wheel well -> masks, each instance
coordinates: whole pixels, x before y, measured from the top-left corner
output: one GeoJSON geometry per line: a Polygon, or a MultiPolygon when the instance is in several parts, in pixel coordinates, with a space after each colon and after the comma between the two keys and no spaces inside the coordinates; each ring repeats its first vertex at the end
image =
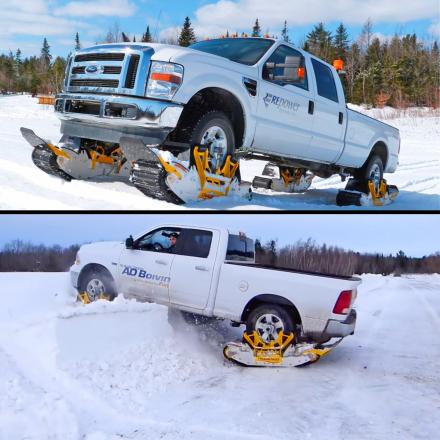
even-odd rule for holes
{"type": "Polygon", "coordinates": [[[186,142],[186,133],[187,129],[197,122],[202,115],[208,111],[217,110],[225,113],[232,123],[236,142],[235,148],[240,148],[244,142],[245,124],[245,118],[243,108],[238,98],[229,91],[219,88],[207,88],[201,90],[195,94],[185,106],[180,118],[177,126],[174,131],[170,134],[170,140],[174,140],[180,142],[186,142]]]}
{"type": "Polygon", "coordinates": [[[377,154],[382,160],[385,170],[388,159],[388,151],[387,147],[385,143],[381,141],[378,141],[374,146],[366,162],[367,163],[368,161],[372,156],[377,154]]]}
{"type": "Polygon", "coordinates": [[[287,299],[283,297],[275,295],[269,294],[263,294],[257,296],[253,298],[248,302],[244,308],[241,318],[242,323],[246,321],[251,311],[257,307],[263,304],[277,304],[281,305],[286,308],[296,324],[300,325],[302,324],[301,317],[297,309],[293,303],[287,299]]]}
{"type": "Polygon", "coordinates": [[[95,271],[100,271],[104,273],[109,277],[110,281],[114,284],[114,280],[113,277],[110,272],[105,266],[98,264],[94,263],[90,263],[83,267],[83,268],[80,273],[78,280],[78,289],[81,289],[84,279],[90,272],[95,271]]]}

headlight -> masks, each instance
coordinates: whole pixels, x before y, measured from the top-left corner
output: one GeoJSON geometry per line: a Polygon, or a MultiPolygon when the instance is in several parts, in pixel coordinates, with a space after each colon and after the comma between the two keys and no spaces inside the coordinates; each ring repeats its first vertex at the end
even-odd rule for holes
{"type": "Polygon", "coordinates": [[[183,74],[184,70],[183,66],[174,63],[158,62],[155,61],[151,63],[150,73],[147,86],[146,96],[152,98],[171,100],[173,98],[183,81],[183,74]]]}

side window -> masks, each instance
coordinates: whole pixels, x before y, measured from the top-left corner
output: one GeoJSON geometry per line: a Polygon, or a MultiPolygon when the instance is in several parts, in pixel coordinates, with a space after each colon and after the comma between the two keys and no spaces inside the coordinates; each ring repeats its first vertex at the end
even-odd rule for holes
{"type": "Polygon", "coordinates": [[[228,261],[242,261],[253,262],[255,257],[255,246],[253,240],[239,235],[229,234],[228,245],[226,259],[228,261]]]}
{"type": "Polygon", "coordinates": [[[263,70],[263,79],[281,85],[285,85],[289,84],[308,90],[308,84],[307,73],[305,65],[305,60],[301,53],[296,50],[286,46],[282,45],[271,55],[265,64],[263,70]]]}
{"type": "Polygon", "coordinates": [[[330,68],[324,64],[312,58],[312,62],[317,82],[318,94],[323,97],[338,103],[338,98],[337,91],[334,79],[332,72],[330,68]]]}
{"type": "Polygon", "coordinates": [[[134,246],[138,250],[158,252],[172,253],[176,253],[177,245],[182,231],[178,228],[160,228],[162,229],[157,229],[146,234],[140,238],[135,241],[134,246]]]}
{"type": "Polygon", "coordinates": [[[210,231],[191,229],[182,229],[181,237],[180,235],[179,239],[180,245],[176,253],[182,255],[203,258],[207,258],[209,254],[211,246],[212,240],[212,232],[210,231]]]}

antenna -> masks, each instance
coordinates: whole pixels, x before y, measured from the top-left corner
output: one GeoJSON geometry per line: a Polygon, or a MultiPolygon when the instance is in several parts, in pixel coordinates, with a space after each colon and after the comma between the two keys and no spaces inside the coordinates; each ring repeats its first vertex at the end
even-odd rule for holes
{"type": "Polygon", "coordinates": [[[154,39],[157,43],[158,39],[158,29],[160,21],[160,20],[162,13],[162,9],[160,9],[157,20],[156,24],[156,28],[154,34],[154,39]]]}

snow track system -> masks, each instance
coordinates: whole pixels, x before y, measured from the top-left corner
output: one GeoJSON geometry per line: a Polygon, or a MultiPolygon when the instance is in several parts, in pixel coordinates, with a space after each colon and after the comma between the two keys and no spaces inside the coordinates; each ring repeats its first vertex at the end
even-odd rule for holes
{"type": "MultiPolygon", "coordinates": [[[[55,146],[39,137],[31,129],[21,128],[22,137],[33,147],[32,158],[35,165],[47,174],[69,181],[74,179],[101,182],[121,181],[132,185],[148,197],[175,204],[181,204],[220,197],[225,197],[233,194],[251,199],[252,191],[250,184],[239,182],[239,164],[229,154],[220,167],[213,169],[208,147],[195,146],[191,149],[190,162],[180,160],[170,152],[157,145],[145,145],[140,139],[131,137],[122,137],[119,144],[86,146],[84,147],[61,143],[55,146]]],[[[384,180],[378,182],[350,179],[345,189],[338,193],[336,200],[337,206],[362,206],[367,207],[384,206],[393,202],[399,193],[397,187],[390,185],[384,180]]],[[[308,190],[315,176],[303,169],[284,167],[268,162],[261,176],[254,177],[252,188],[288,193],[302,193],[308,190]]]]}
{"type": "Polygon", "coordinates": [[[296,343],[294,333],[285,334],[280,332],[276,340],[266,343],[261,338],[255,330],[252,334],[244,333],[242,342],[229,342],[224,348],[223,352],[226,359],[243,366],[250,367],[295,367],[304,366],[316,362],[322,357],[328,354],[334,347],[340,343],[342,339],[330,344],[322,345],[315,343],[296,343]]]}

